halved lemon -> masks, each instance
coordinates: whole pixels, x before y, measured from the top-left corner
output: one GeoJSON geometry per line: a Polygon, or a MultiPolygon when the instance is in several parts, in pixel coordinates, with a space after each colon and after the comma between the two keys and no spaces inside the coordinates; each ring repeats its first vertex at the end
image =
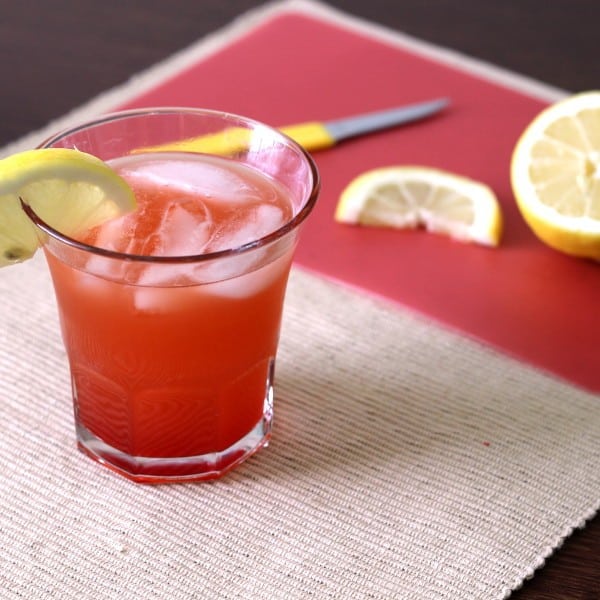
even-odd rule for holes
{"type": "Polygon", "coordinates": [[[519,208],[524,218],[536,235],[549,246],[568,254],[600,260],[600,90],[575,95],[558,102],[541,112],[524,131],[514,149],[511,165],[511,180],[514,194],[519,208]]]}
{"type": "Polygon", "coordinates": [[[442,170],[419,166],[395,166],[374,169],[359,175],[342,192],[335,213],[335,221],[361,225],[403,228],[425,227],[429,231],[446,234],[457,240],[478,243],[490,246],[498,246],[501,235],[503,219],[501,210],[495,194],[489,187],[477,181],[442,170]]]}
{"type": "Polygon", "coordinates": [[[31,257],[39,247],[39,239],[34,225],[22,209],[21,200],[30,206],[41,219],[62,233],[72,236],[104,221],[134,209],[136,205],[134,194],[126,182],[104,162],[93,156],[76,150],[58,148],[25,151],[0,160],[0,267],[19,262],[31,257]]]}

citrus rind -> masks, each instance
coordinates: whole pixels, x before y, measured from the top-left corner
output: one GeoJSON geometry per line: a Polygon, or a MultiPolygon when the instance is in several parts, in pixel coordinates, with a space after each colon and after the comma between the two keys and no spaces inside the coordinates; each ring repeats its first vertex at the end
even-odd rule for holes
{"type": "Polygon", "coordinates": [[[511,183],[517,205],[525,221],[541,241],[557,250],[576,256],[600,259],[600,92],[585,92],[555,103],[544,110],[530,123],[517,142],[511,160],[511,183]],[[545,176],[550,185],[559,186],[564,192],[563,197],[558,196],[552,205],[540,197],[546,184],[545,176]],[[581,124],[581,117],[590,111],[596,112],[595,123],[581,124]],[[554,131],[558,126],[573,139],[564,140],[554,131]],[[577,199],[577,214],[568,206],[571,199],[577,199]]]}
{"type": "Polygon", "coordinates": [[[429,231],[448,235],[456,240],[492,246],[498,246],[502,231],[502,213],[495,194],[488,186],[472,179],[439,169],[420,166],[393,166],[374,169],[358,176],[345,188],[340,197],[334,217],[336,221],[343,223],[401,228],[423,227],[429,231]]]}
{"type": "Polygon", "coordinates": [[[41,219],[58,231],[69,236],[135,208],[135,197],[127,183],[105,163],[94,156],[73,149],[53,148],[26,151],[0,160],[0,267],[25,260],[33,256],[40,244],[37,229],[22,209],[21,202],[27,203],[41,219]]]}

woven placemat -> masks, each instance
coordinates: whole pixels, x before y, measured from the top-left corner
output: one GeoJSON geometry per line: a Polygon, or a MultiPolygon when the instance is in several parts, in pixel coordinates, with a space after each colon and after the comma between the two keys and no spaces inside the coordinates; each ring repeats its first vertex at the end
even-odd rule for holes
{"type": "MultiPolygon", "coordinates": [[[[297,269],[293,269],[286,306],[276,381],[276,417],[272,445],[222,480],[212,483],[149,487],[132,484],[98,466],[75,450],[67,363],[61,340],[51,283],[42,257],[0,272],[0,543],[0,598],[80,598],[151,599],[224,598],[265,599],[324,598],[501,599],[522,583],[575,527],[582,526],[600,507],[600,403],[597,397],[516,362],[409,312],[297,269]]],[[[47,132],[114,105],[133,89],[147,84],[164,66],[142,76],[1,151],[0,156],[37,143],[47,132]]],[[[257,13],[174,60],[181,62],[221,46],[261,18],[257,13]]]]}
{"type": "Polygon", "coordinates": [[[533,572],[572,529],[583,524],[599,506],[600,408],[598,398],[559,382],[411,315],[296,269],[292,275],[286,307],[276,381],[276,423],[271,445],[220,482],[154,487],[135,485],[103,469],[75,450],[67,371],[49,278],[41,258],[1,272],[0,359],[0,596],[10,598],[346,598],[501,599],[533,572]]]}

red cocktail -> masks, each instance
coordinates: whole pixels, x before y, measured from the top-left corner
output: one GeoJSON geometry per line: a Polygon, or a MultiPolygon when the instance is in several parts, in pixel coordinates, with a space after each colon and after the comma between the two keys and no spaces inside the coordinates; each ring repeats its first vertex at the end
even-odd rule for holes
{"type": "Polygon", "coordinates": [[[137,210],[70,239],[40,223],[47,233],[44,249],[52,274],[72,376],[74,405],[79,446],[87,453],[134,480],[151,482],[216,478],[267,443],[271,431],[274,366],[286,284],[299,226],[316,201],[318,182],[313,162],[295,143],[275,131],[242,118],[207,111],[165,110],[116,114],[53,138],[46,145],[78,148],[108,161],[132,186],[138,202],[137,210]],[[201,140],[235,131],[235,143],[220,145],[218,154],[179,152],[178,141],[201,140]],[[160,153],[151,148],[161,143],[160,153]]]}

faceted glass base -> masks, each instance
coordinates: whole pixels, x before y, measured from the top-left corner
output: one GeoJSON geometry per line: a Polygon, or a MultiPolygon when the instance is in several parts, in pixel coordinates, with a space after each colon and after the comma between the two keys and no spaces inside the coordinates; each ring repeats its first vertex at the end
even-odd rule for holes
{"type": "Polygon", "coordinates": [[[154,484],[206,480],[219,478],[263,447],[267,446],[271,435],[272,411],[267,411],[253,429],[236,443],[223,451],[197,456],[169,458],[159,458],[131,456],[112,447],[96,437],[80,423],[76,423],[76,427],[78,448],[85,454],[117,473],[135,482],[154,484]]]}
{"type": "Polygon", "coordinates": [[[236,442],[225,449],[200,455],[186,456],[162,457],[134,456],[114,447],[95,435],[81,422],[75,401],[75,424],[78,448],[85,454],[115,472],[135,482],[153,484],[198,481],[219,478],[263,447],[267,446],[271,435],[273,415],[273,403],[274,395],[273,384],[275,361],[271,359],[268,366],[262,412],[262,416],[252,429],[236,442]]]}

